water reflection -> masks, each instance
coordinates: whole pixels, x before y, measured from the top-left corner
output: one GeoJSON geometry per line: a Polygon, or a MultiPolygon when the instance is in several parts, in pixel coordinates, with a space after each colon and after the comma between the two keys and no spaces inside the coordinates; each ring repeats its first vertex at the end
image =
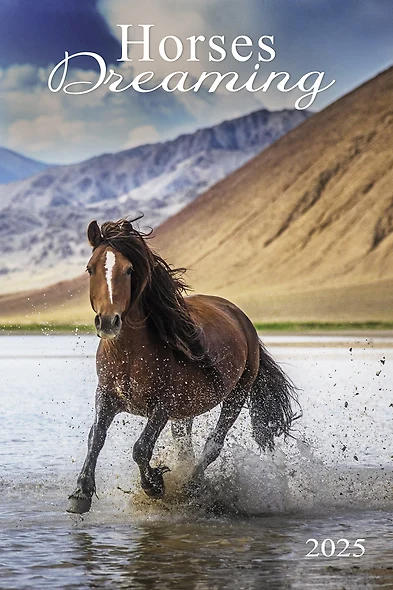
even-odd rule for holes
{"type": "Polygon", "coordinates": [[[117,524],[101,524],[91,518],[77,520],[66,517],[56,525],[41,521],[33,530],[22,523],[0,531],[0,587],[8,590],[65,588],[69,589],[104,588],[147,590],[158,588],[165,590],[243,590],[320,589],[393,588],[393,545],[392,530],[393,514],[381,511],[360,511],[314,518],[304,515],[284,515],[248,518],[208,517],[186,514],[153,520],[134,518],[129,514],[124,514],[117,524]],[[353,541],[357,538],[365,538],[366,553],[360,558],[306,559],[306,541],[309,537],[338,539],[345,537],[353,541]]]}
{"type": "MultiPolygon", "coordinates": [[[[284,588],[372,588],[393,587],[393,569],[390,565],[389,548],[384,546],[379,567],[371,554],[363,560],[323,560],[311,561],[305,559],[304,541],[308,534],[301,522],[291,520],[288,525],[288,533],[283,532],[281,519],[279,531],[273,519],[254,519],[248,522],[234,520],[223,522],[213,519],[208,521],[188,523],[144,523],[119,530],[109,529],[74,530],[72,535],[75,557],[70,567],[74,573],[76,566],[83,571],[84,584],[89,588],[109,587],[148,590],[158,587],[163,590],[179,589],[183,590],[242,590],[260,590],[267,587],[273,590],[284,588]]],[[[334,534],[334,523],[330,523],[330,534],[334,534]]]]}
{"type": "Polygon", "coordinates": [[[289,537],[281,533],[270,534],[265,537],[255,538],[249,534],[256,532],[245,527],[239,527],[234,523],[225,525],[213,521],[203,524],[176,525],[156,523],[141,525],[120,534],[114,530],[73,531],[73,539],[78,556],[75,560],[84,571],[84,576],[90,587],[103,587],[110,582],[117,588],[133,588],[148,590],[159,585],[161,589],[183,588],[189,590],[211,590],[222,588],[260,590],[262,582],[268,580],[271,588],[282,588],[287,574],[285,563],[276,558],[289,553],[289,537]]]}

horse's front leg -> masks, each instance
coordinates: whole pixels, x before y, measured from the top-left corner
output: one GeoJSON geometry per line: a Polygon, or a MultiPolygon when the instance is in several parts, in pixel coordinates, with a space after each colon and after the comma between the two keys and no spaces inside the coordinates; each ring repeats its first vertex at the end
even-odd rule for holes
{"type": "Polygon", "coordinates": [[[89,511],[92,503],[92,497],[96,490],[95,483],[95,470],[98,457],[105,441],[108,429],[116,414],[120,411],[116,403],[112,400],[97,393],[96,400],[96,408],[95,419],[89,433],[88,442],[88,451],[81,471],[77,480],[77,487],[69,497],[70,503],[68,512],[81,514],[89,511]]]}
{"type": "Polygon", "coordinates": [[[134,445],[133,450],[133,459],[138,465],[140,471],[141,481],[141,485],[146,494],[153,498],[162,498],[164,495],[164,488],[163,473],[169,471],[169,468],[162,466],[155,468],[150,467],[150,462],[155,444],[161,432],[165,426],[168,420],[167,412],[158,404],[149,418],[147,423],[141,435],[134,445]]]}

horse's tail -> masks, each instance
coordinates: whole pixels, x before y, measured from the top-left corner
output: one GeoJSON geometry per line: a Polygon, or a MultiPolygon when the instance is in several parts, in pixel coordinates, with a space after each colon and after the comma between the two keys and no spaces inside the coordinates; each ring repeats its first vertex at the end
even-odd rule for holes
{"type": "Polygon", "coordinates": [[[262,449],[274,450],[274,438],[284,434],[285,436],[289,435],[294,420],[300,417],[301,413],[300,405],[297,399],[297,390],[293,383],[265,349],[264,345],[260,341],[260,358],[258,374],[254,382],[249,398],[249,404],[253,438],[262,449]],[[295,413],[292,405],[298,406],[299,412],[295,413]]]}

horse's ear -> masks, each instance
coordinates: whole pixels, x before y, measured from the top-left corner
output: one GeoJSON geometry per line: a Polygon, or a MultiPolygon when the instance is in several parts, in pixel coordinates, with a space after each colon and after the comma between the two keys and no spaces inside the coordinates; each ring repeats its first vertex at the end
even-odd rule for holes
{"type": "Polygon", "coordinates": [[[88,228],[87,233],[88,240],[93,249],[94,249],[99,246],[103,239],[101,233],[100,229],[98,225],[97,221],[93,221],[89,224],[88,228]]]}

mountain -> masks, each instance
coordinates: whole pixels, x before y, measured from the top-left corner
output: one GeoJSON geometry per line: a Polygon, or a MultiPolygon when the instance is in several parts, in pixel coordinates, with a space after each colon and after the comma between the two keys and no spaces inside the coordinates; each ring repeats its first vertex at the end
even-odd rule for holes
{"type": "Polygon", "coordinates": [[[88,251],[85,235],[87,223],[96,217],[100,222],[135,214],[141,211],[145,213],[144,224],[156,226],[175,213],[216,182],[237,168],[308,117],[304,111],[290,111],[272,112],[261,110],[245,116],[162,143],[146,145],[114,154],[106,154],[78,164],[51,168],[23,181],[0,187],[0,249],[5,255],[0,267],[2,293],[38,286],[76,275],[84,265],[88,251]]]}
{"type": "Polygon", "coordinates": [[[6,148],[0,146],[0,184],[23,180],[36,174],[46,169],[48,165],[44,163],[33,160],[6,148]]]}
{"type": "Polygon", "coordinates": [[[155,247],[174,264],[190,268],[189,281],[196,290],[224,295],[239,303],[255,319],[330,320],[393,320],[393,67],[336,102],[281,139],[239,170],[230,175],[161,226],[157,234],[155,247]]]}

